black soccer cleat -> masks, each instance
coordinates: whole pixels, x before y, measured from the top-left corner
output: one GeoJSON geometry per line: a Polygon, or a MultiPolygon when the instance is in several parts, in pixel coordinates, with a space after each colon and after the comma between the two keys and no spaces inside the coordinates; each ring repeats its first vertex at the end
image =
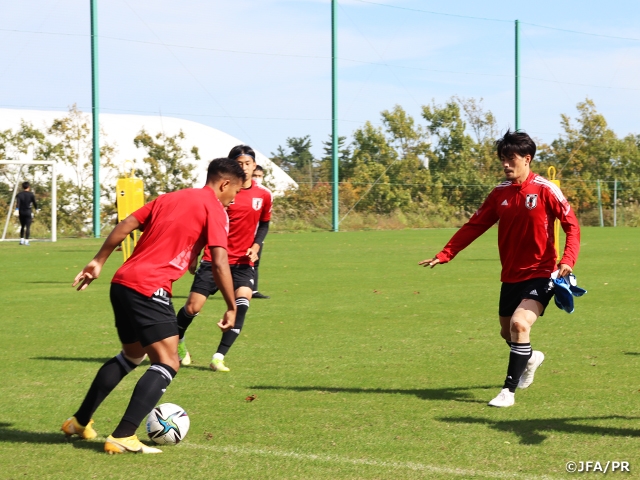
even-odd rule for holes
{"type": "Polygon", "coordinates": [[[264,295],[261,293],[257,291],[252,293],[252,298],[257,299],[270,299],[270,296],[264,295]]]}

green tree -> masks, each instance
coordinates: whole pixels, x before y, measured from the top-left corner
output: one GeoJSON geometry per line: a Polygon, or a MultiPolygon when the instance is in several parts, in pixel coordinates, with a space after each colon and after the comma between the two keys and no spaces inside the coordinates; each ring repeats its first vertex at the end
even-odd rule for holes
{"type": "Polygon", "coordinates": [[[434,104],[422,107],[422,116],[427,122],[427,130],[435,141],[429,154],[430,158],[429,166],[434,184],[434,194],[433,201],[437,201],[438,195],[447,204],[463,210],[466,215],[470,215],[481,203],[489,191],[491,186],[495,185],[495,179],[488,178],[485,172],[487,159],[478,155],[479,146],[467,132],[467,125],[462,116],[461,105],[452,99],[442,106],[434,104]]]}
{"type": "Polygon", "coordinates": [[[313,186],[317,178],[316,165],[316,160],[311,152],[312,144],[309,135],[302,137],[289,137],[286,141],[287,150],[281,146],[278,147],[275,153],[271,153],[271,160],[300,184],[306,183],[313,186]]]}
{"type": "MultiPolygon", "coordinates": [[[[616,169],[626,162],[621,157],[625,146],[608,126],[604,116],[597,112],[595,104],[591,99],[586,100],[577,104],[578,116],[574,124],[570,116],[565,114],[561,115],[561,124],[564,134],[552,142],[550,149],[542,152],[541,159],[545,165],[554,165],[562,182],[562,189],[575,210],[581,213],[597,207],[597,180],[613,180],[616,169]]],[[[608,203],[612,200],[607,183],[602,183],[603,202],[608,203]]],[[[626,146],[633,147],[633,141],[626,146]]]]}
{"type": "MultiPolygon", "coordinates": [[[[93,209],[93,163],[92,159],[93,151],[91,130],[89,117],[81,112],[73,105],[69,110],[67,116],[55,119],[47,131],[53,141],[43,149],[43,155],[57,162],[69,175],[64,176],[58,175],[58,224],[59,232],[64,235],[75,235],[88,233],[91,229],[93,209]]],[[[109,184],[109,177],[115,171],[112,160],[115,150],[113,146],[105,142],[100,147],[100,166],[109,184]]],[[[101,196],[109,204],[113,202],[111,189],[101,184],[101,196]]],[[[110,222],[108,211],[102,213],[101,224],[110,222]]],[[[105,137],[105,133],[101,131],[101,138],[105,137]]]]}
{"type": "MultiPolygon", "coordinates": [[[[351,147],[346,142],[346,136],[338,136],[338,154],[339,176],[339,181],[342,182],[350,178],[353,173],[353,165],[351,155],[351,147]]],[[[323,147],[324,155],[320,161],[318,167],[318,180],[325,182],[332,182],[333,175],[332,152],[333,148],[332,141],[332,135],[329,135],[329,139],[323,142],[323,147]]]]}
{"type": "MultiPolygon", "coordinates": [[[[193,172],[196,167],[187,161],[190,156],[182,147],[181,142],[186,137],[182,131],[175,135],[169,137],[163,133],[158,133],[153,137],[143,129],[134,139],[134,145],[138,148],[146,149],[146,155],[143,160],[145,168],[136,170],[136,174],[142,178],[148,193],[147,199],[152,200],[161,194],[192,187],[195,180],[193,172]]],[[[201,161],[198,148],[194,146],[189,152],[194,162],[201,161]]]]}

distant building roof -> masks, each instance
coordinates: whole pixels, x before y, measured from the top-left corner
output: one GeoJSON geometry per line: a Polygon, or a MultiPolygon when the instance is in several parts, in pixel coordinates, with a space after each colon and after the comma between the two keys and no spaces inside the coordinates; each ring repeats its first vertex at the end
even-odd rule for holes
{"type": "MultiPolygon", "coordinates": [[[[196,186],[205,184],[206,176],[206,167],[211,159],[226,156],[233,146],[245,143],[234,137],[214,128],[196,122],[172,117],[117,114],[100,114],[100,127],[105,136],[103,141],[115,147],[116,151],[113,161],[117,167],[124,168],[126,161],[132,161],[135,167],[142,167],[145,151],[135,147],[133,140],[143,128],[154,137],[159,131],[168,136],[176,135],[181,129],[185,136],[181,144],[187,153],[193,146],[197,146],[203,163],[196,168],[196,186]]],[[[23,120],[44,131],[51,126],[53,120],[65,117],[68,112],[58,111],[0,109],[0,130],[17,129],[23,120]]],[[[255,148],[257,163],[265,168],[270,173],[269,182],[275,186],[275,193],[281,193],[290,188],[296,188],[297,184],[291,177],[255,148]]]]}

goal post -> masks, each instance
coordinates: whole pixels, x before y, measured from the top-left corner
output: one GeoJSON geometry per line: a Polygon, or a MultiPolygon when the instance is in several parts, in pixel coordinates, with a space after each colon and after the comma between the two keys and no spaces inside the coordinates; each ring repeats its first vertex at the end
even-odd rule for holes
{"type": "Polygon", "coordinates": [[[16,197],[21,179],[22,172],[24,167],[35,166],[51,166],[51,242],[57,242],[57,187],[56,164],[52,161],[0,161],[0,165],[11,165],[18,166],[19,169],[8,210],[2,235],[0,241],[10,241],[18,239],[7,239],[6,236],[11,216],[13,213],[16,197]]]}

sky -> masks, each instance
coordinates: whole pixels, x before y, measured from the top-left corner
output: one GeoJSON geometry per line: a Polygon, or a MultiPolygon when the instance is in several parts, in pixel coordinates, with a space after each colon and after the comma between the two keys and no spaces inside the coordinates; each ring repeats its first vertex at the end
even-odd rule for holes
{"type": "MultiPolygon", "coordinates": [[[[540,141],[549,142],[561,134],[560,114],[575,116],[576,104],[590,97],[618,135],[640,134],[640,2],[633,0],[598,2],[587,0],[539,0],[534,2],[451,0],[445,3],[426,0],[338,0],[338,57],[339,133],[348,137],[367,121],[380,125],[380,112],[400,104],[419,122],[422,105],[442,104],[453,96],[479,99],[496,116],[499,129],[514,128],[514,19],[521,20],[521,127],[540,141]]],[[[327,0],[152,0],[98,0],[99,88],[101,112],[172,116],[200,122],[227,132],[268,155],[290,137],[311,136],[314,153],[319,156],[331,130],[331,2],[327,0]]],[[[90,2],[86,0],[0,0],[0,108],[65,110],[74,103],[88,113],[91,108],[90,2]]]]}

